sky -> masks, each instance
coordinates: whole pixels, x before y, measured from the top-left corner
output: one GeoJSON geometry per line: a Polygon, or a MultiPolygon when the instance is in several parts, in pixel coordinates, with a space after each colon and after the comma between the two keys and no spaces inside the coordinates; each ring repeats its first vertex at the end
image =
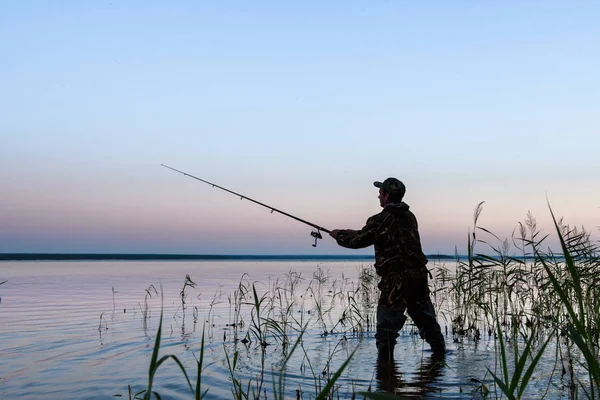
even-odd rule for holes
{"type": "MultiPolygon", "coordinates": [[[[357,250],[342,249],[326,234],[315,249],[308,226],[161,166],[165,164],[225,187],[329,229],[361,229],[368,217],[381,211],[373,182],[393,175],[407,185],[405,200],[417,217],[425,253],[465,254],[475,206],[485,201],[478,224],[504,240],[531,212],[543,233],[554,234],[550,211],[570,225],[585,228],[597,237],[600,215],[600,23],[600,1],[399,1],[395,0],[293,1],[2,1],[0,5],[0,119],[0,252],[77,252],[223,254],[372,254],[373,247],[357,250]]],[[[478,239],[490,239],[477,229],[478,239]]]]}

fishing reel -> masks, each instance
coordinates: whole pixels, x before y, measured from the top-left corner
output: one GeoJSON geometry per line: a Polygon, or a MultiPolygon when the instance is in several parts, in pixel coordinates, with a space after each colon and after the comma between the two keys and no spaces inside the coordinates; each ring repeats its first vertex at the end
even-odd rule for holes
{"type": "Polygon", "coordinates": [[[318,239],[322,239],[322,235],[321,235],[320,231],[313,231],[315,230],[311,231],[311,235],[314,239],[314,244],[313,242],[312,247],[316,247],[317,245],[317,241],[318,239]]]}

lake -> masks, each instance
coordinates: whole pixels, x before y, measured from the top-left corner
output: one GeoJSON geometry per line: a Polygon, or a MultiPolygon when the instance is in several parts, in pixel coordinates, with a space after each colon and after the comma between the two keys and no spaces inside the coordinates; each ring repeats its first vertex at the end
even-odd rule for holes
{"type": "MultiPolygon", "coordinates": [[[[428,346],[416,334],[410,321],[401,333],[392,363],[378,362],[374,338],[375,286],[360,288],[370,267],[369,261],[351,260],[246,260],[144,261],[12,261],[0,262],[0,294],[0,399],[108,399],[145,389],[148,382],[148,371],[159,324],[162,304],[163,316],[159,356],[173,354],[180,360],[195,385],[198,358],[204,331],[202,386],[208,399],[233,398],[232,374],[244,392],[266,392],[269,399],[283,375],[285,398],[313,399],[352,352],[357,350],[336,383],[335,398],[350,398],[359,391],[386,391],[416,398],[480,398],[480,380],[491,388],[491,379],[485,368],[496,369],[496,341],[485,333],[478,341],[454,340],[448,322],[447,303],[441,302],[438,318],[446,335],[448,353],[444,365],[432,365],[428,346]],[[304,327],[305,331],[287,364],[283,363],[304,327]]],[[[554,351],[547,350],[524,398],[568,398],[568,392],[557,368],[554,351]]],[[[194,398],[181,370],[173,360],[167,360],[156,372],[153,389],[165,399],[194,398]]]]}

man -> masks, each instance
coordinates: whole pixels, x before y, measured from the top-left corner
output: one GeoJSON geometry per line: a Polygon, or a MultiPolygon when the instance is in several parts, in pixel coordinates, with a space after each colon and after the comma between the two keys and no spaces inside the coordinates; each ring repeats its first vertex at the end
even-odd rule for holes
{"type": "Polygon", "coordinates": [[[407,312],[418,328],[421,338],[428,342],[435,356],[445,355],[445,341],[436,318],[435,310],[431,301],[428,285],[428,271],[426,267],[428,260],[422,251],[417,221],[414,215],[403,201],[406,189],[403,183],[397,179],[391,177],[382,182],[374,182],[374,186],[378,188],[380,205],[383,209],[380,213],[370,217],[363,228],[359,230],[333,230],[330,234],[340,246],[353,249],[364,248],[374,244],[375,256],[375,271],[381,278],[378,286],[381,293],[378,301],[376,343],[379,355],[388,358],[392,356],[398,332],[404,325],[407,318],[403,313],[407,312]]]}

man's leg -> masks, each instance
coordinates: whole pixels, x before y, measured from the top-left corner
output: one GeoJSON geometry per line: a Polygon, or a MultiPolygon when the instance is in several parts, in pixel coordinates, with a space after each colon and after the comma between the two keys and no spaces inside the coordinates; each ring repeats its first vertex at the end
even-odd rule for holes
{"type": "Polygon", "coordinates": [[[394,345],[398,336],[399,336],[398,331],[402,329],[407,319],[408,318],[404,315],[405,309],[404,307],[396,308],[391,308],[383,306],[377,306],[377,331],[375,336],[377,344],[394,345]]]}
{"type": "Polygon", "coordinates": [[[406,310],[406,305],[401,294],[401,280],[396,276],[388,276],[380,282],[378,286],[381,292],[378,303],[377,312],[377,320],[376,343],[378,351],[380,357],[391,359],[396,342],[396,338],[399,336],[398,331],[402,329],[407,318],[404,314],[406,310]]]}
{"type": "Polygon", "coordinates": [[[382,305],[378,305],[377,310],[377,330],[375,335],[378,352],[380,356],[387,358],[392,358],[394,347],[396,343],[396,338],[399,336],[398,331],[402,329],[407,318],[404,314],[406,308],[390,308],[382,305]]]}
{"type": "Polygon", "coordinates": [[[408,303],[407,310],[409,315],[419,330],[420,335],[430,346],[435,355],[441,355],[445,354],[446,348],[445,343],[445,339],[443,335],[439,324],[437,320],[434,307],[429,297],[429,292],[426,296],[415,299],[411,299],[408,303]]]}

